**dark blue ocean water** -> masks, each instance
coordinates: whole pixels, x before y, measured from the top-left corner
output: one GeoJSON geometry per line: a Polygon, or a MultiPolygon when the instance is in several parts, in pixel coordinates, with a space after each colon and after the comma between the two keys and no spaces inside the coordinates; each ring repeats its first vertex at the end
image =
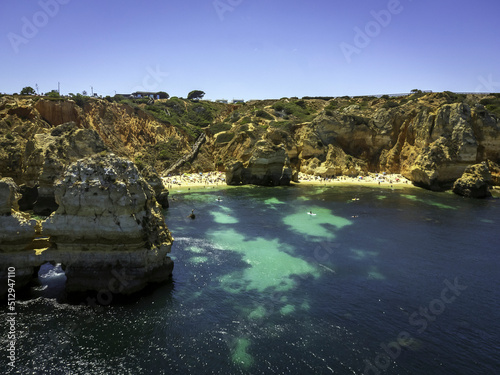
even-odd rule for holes
{"type": "MultiPolygon", "coordinates": [[[[17,360],[15,373],[31,374],[494,374],[500,371],[500,229],[500,200],[466,200],[448,193],[436,193],[411,188],[395,189],[356,187],[301,187],[286,188],[245,187],[172,193],[171,208],[165,212],[167,223],[175,238],[171,253],[175,266],[172,283],[144,292],[140,298],[99,308],[83,304],[66,304],[62,291],[65,277],[60,267],[44,266],[40,273],[40,284],[17,303],[17,360]],[[191,209],[195,210],[196,220],[187,219],[191,209]]],[[[2,348],[6,345],[6,332],[3,324],[0,331],[2,348]]],[[[0,368],[6,368],[7,356],[2,353],[0,368]]],[[[0,317],[5,321],[5,308],[0,317]]]]}

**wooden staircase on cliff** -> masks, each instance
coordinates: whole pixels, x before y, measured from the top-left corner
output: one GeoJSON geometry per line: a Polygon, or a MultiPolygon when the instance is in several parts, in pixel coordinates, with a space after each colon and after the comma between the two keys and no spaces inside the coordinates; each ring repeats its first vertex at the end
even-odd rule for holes
{"type": "Polygon", "coordinates": [[[184,164],[187,162],[192,162],[196,156],[200,148],[206,140],[206,134],[202,133],[197,139],[190,152],[184,155],[161,173],[161,176],[166,177],[170,174],[177,170],[184,164]]]}

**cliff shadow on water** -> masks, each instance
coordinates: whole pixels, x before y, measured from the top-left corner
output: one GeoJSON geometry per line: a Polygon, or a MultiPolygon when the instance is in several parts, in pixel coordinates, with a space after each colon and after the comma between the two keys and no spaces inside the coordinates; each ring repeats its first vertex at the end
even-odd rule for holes
{"type": "MultiPolygon", "coordinates": [[[[413,329],[407,318],[427,296],[438,295],[444,279],[466,275],[469,262],[477,257],[470,249],[474,247],[482,226],[490,227],[496,204],[494,200],[477,201],[462,199],[452,194],[430,192],[413,188],[318,187],[302,186],[294,188],[241,187],[215,191],[177,192],[175,203],[166,215],[166,219],[173,231],[183,234],[174,243],[174,256],[178,267],[175,277],[179,299],[186,297],[193,308],[202,307],[201,316],[217,326],[228,345],[233,361],[248,369],[257,369],[265,355],[257,348],[270,346],[283,347],[284,338],[295,340],[292,336],[277,330],[292,327],[307,335],[308,327],[322,327],[314,332],[314,348],[322,342],[336,347],[336,353],[344,358],[356,357],[345,345],[359,349],[365,341],[374,343],[391,342],[394,338],[383,322],[388,321],[400,331],[413,329]],[[469,217],[486,216],[471,227],[469,217]],[[197,215],[194,221],[185,217],[194,208],[197,215]],[[353,332],[364,332],[363,337],[353,337],[353,332]]],[[[411,330],[412,340],[405,344],[416,362],[425,361],[422,338],[416,330],[411,330]]],[[[482,270],[493,278],[493,270],[484,263],[482,270]]]]}
{"type": "MultiPolygon", "coordinates": [[[[308,373],[363,371],[368,360],[372,365],[383,349],[380,345],[396,342],[399,333],[408,332],[406,339],[398,341],[401,351],[385,372],[389,374],[413,374],[416,368],[431,374],[437,367],[451,373],[470,372],[471,368],[489,370],[495,367],[494,336],[500,322],[492,287],[497,281],[498,252],[495,246],[498,200],[467,200],[450,193],[437,193],[412,187],[302,186],[269,188],[252,186],[211,189],[171,190],[171,207],[163,212],[166,223],[174,235],[171,257],[175,262],[172,282],[144,292],[126,303],[114,303],[104,308],[83,304],[61,304],[49,297],[19,301],[19,331],[30,332],[18,341],[20,360],[32,369],[71,367],[77,357],[79,369],[99,368],[111,373],[118,364],[152,373],[160,369],[185,373],[203,373],[208,368],[227,373],[265,373],[271,363],[277,372],[308,373]],[[436,309],[446,281],[467,287],[442,311],[436,309]],[[431,321],[420,315],[420,307],[428,307],[431,302],[431,321]],[[459,332],[463,346],[456,346],[456,336],[459,332]],[[195,219],[188,217],[194,209],[195,219]],[[34,355],[38,362],[29,362],[34,355]]],[[[42,283],[56,282],[64,277],[61,269],[42,272],[42,283]]]]}

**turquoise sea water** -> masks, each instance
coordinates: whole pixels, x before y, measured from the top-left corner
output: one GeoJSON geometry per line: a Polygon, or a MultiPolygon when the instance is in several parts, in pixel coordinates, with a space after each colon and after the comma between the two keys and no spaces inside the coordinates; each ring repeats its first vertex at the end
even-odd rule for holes
{"type": "MultiPolygon", "coordinates": [[[[167,223],[175,238],[172,253],[175,265],[172,283],[148,290],[134,300],[100,308],[82,304],[67,304],[62,292],[65,276],[60,268],[47,265],[40,272],[40,284],[18,303],[17,331],[19,335],[16,373],[29,374],[428,374],[494,374],[500,367],[500,296],[498,291],[500,256],[500,202],[496,200],[468,200],[446,193],[435,193],[422,190],[355,187],[302,187],[285,188],[238,187],[220,190],[174,191],[170,209],[165,212],[167,223]],[[186,218],[193,208],[196,220],[186,218]]],[[[5,326],[0,333],[3,347],[6,342],[5,326]]],[[[0,360],[1,369],[6,368],[7,361],[4,355],[0,360]]],[[[5,322],[5,308],[0,318],[5,322]]]]}

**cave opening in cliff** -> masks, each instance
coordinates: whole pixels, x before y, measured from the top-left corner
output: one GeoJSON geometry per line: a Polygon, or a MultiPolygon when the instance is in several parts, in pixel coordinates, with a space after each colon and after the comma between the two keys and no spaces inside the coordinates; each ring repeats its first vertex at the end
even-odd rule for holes
{"type": "Polygon", "coordinates": [[[62,265],[59,263],[50,262],[46,262],[40,266],[36,275],[35,276],[38,280],[39,286],[37,289],[41,291],[44,297],[54,298],[59,297],[64,294],[65,286],[67,278],[62,265]]]}

